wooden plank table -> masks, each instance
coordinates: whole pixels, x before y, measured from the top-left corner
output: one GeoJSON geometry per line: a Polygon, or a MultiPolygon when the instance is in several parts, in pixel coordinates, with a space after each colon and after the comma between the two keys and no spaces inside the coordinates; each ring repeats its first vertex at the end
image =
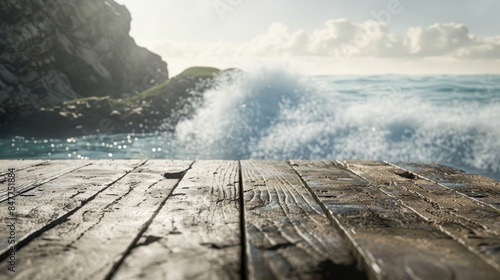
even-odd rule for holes
{"type": "Polygon", "coordinates": [[[434,164],[397,164],[368,161],[175,161],[163,160],[29,161],[0,160],[0,279],[475,279],[500,279],[500,182],[434,164]]]}

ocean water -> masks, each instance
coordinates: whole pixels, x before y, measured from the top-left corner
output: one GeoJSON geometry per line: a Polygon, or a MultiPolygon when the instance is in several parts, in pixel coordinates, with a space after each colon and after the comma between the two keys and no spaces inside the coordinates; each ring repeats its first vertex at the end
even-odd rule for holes
{"type": "Polygon", "coordinates": [[[217,78],[212,89],[206,92],[204,102],[194,102],[195,114],[177,124],[173,131],[157,131],[153,133],[77,136],[67,139],[35,139],[16,136],[3,137],[0,141],[0,158],[79,159],[101,159],[105,158],[122,159],[250,159],[354,159],[383,160],[393,162],[429,162],[447,165],[500,180],[500,75],[452,76],[410,76],[392,75],[370,76],[307,76],[283,66],[260,66],[243,73],[225,74],[217,78]]]}

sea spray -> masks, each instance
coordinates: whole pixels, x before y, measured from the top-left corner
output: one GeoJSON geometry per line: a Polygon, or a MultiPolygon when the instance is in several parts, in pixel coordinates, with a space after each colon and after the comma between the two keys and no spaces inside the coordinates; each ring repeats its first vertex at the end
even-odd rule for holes
{"type": "Polygon", "coordinates": [[[311,83],[305,82],[303,77],[294,72],[278,70],[274,68],[265,67],[253,72],[237,72],[224,74],[216,80],[213,89],[204,93],[204,102],[199,105],[193,117],[183,121],[178,124],[175,131],[176,140],[180,148],[191,153],[195,150],[197,155],[204,157],[239,158],[248,158],[254,145],[258,144],[261,138],[267,135],[267,130],[274,126],[281,113],[283,105],[292,103],[296,105],[301,101],[302,96],[310,91],[311,83]]]}
{"type": "Polygon", "coordinates": [[[469,84],[461,84],[455,79],[445,76],[424,77],[417,83],[410,81],[408,77],[388,76],[361,78],[355,76],[349,84],[337,87],[331,83],[325,86],[328,77],[306,77],[282,67],[263,67],[257,71],[236,74],[230,79],[223,77],[216,81],[216,86],[205,94],[205,101],[196,108],[194,116],[177,124],[175,135],[180,154],[185,153],[201,158],[239,159],[244,158],[269,159],[360,159],[398,161],[437,162],[463,168],[473,168],[495,173],[500,172],[500,125],[495,121],[500,119],[500,101],[497,93],[481,92],[480,83],[474,91],[475,77],[467,77],[469,84]]]}
{"type": "Polygon", "coordinates": [[[244,72],[225,72],[216,79],[212,88],[203,94],[203,99],[193,98],[189,107],[190,114],[180,113],[182,118],[171,131],[158,131],[148,134],[133,134],[93,135],[68,139],[28,139],[17,137],[0,140],[1,158],[88,158],[93,159],[108,158],[231,159],[358,159],[412,162],[431,162],[443,164],[500,179],[500,76],[407,76],[393,75],[371,76],[307,76],[289,67],[277,66],[261,66],[244,72]]]}

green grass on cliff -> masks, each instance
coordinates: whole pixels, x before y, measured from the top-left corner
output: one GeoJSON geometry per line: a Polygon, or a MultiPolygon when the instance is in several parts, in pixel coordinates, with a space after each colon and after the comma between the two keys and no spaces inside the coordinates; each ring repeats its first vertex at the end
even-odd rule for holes
{"type": "Polygon", "coordinates": [[[77,99],[71,100],[63,102],[63,105],[75,105],[79,103],[84,103],[93,100],[100,100],[105,99],[110,97],[106,96],[102,97],[100,96],[90,96],[92,97],[88,97],[77,99]]]}
{"type": "Polygon", "coordinates": [[[206,77],[211,77],[219,73],[220,71],[219,69],[211,67],[190,67],[182,72],[174,78],[178,78],[187,76],[206,77]]]}
{"type": "MultiPolygon", "coordinates": [[[[221,72],[219,69],[211,67],[190,67],[182,72],[178,75],[171,79],[165,81],[134,96],[125,99],[117,100],[112,100],[125,105],[132,105],[137,103],[150,97],[153,97],[161,93],[164,88],[170,85],[173,81],[189,77],[202,78],[210,78],[221,72]]],[[[107,97],[88,97],[84,98],[67,101],[62,104],[67,105],[74,105],[80,103],[84,103],[93,100],[99,100],[103,98],[109,98],[107,97]]]]}
{"type": "Polygon", "coordinates": [[[124,103],[129,104],[133,104],[140,100],[142,100],[148,97],[157,95],[157,94],[161,92],[163,88],[170,84],[172,80],[171,79],[164,81],[164,82],[153,87],[140,93],[139,94],[123,100],[124,103]]]}
{"type": "Polygon", "coordinates": [[[188,77],[205,78],[210,78],[214,76],[220,72],[220,70],[216,68],[210,67],[190,67],[182,72],[178,75],[173,78],[168,80],[141,93],[135,96],[122,100],[126,104],[136,104],[138,101],[143,100],[149,97],[153,97],[161,93],[163,89],[171,84],[176,80],[188,77]]]}

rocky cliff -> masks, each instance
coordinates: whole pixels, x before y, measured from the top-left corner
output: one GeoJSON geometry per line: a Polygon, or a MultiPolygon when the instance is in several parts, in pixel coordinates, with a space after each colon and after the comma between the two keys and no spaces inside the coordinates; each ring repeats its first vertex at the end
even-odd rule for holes
{"type": "Polygon", "coordinates": [[[193,67],[187,69],[178,75],[137,95],[126,98],[115,99],[108,96],[104,97],[91,97],[72,100],[56,105],[43,107],[26,117],[20,117],[13,122],[0,128],[5,135],[15,135],[29,137],[46,137],[55,138],[78,137],[91,134],[141,133],[146,133],[164,130],[172,130],[179,120],[191,116],[194,111],[193,106],[202,100],[204,91],[212,87],[215,76],[228,71],[236,71],[232,69],[220,72],[217,68],[203,67],[193,67]]]}
{"type": "Polygon", "coordinates": [[[65,101],[92,96],[109,96],[113,98],[128,96],[141,92],[168,79],[167,65],[159,56],[150,52],[144,48],[138,47],[129,35],[131,16],[125,7],[110,0],[0,0],[0,124],[38,111],[43,107],[58,105],[65,101]]]}

